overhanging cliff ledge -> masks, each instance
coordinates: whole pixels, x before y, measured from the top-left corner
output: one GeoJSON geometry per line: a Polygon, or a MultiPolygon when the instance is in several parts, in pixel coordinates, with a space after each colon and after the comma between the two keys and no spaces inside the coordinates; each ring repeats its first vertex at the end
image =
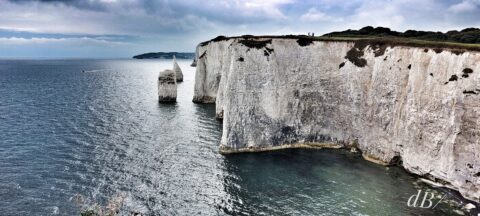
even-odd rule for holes
{"type": "Polygon", "coordinates": [[[197,68],[195,82],[194,102],[205,103],[216,103],[216,117],[223,120],[223,131],[219,150],[224,153],[259,151],[294,147],[345,148],[358,148],[367,159],[386,164],[402,161],[402,166],[409,172],[443,182],[460,191],[466,198],[480,202],[480,53],[477,45],[444,44],[440,42],[416,41],[401,41],[389,39],[366,39],[295,36],[244,36],[229,38],[218,38],[198,45],[196,53],[197,68]]]}

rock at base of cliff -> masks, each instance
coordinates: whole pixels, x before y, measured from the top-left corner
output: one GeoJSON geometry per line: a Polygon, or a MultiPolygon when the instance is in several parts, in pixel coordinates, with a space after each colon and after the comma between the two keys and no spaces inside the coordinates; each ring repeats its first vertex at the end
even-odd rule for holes
{"type": "Polygon", "coordinates": [[[178,82],[182,82],[183,80],[183,73],[177,62],[175,56],[173,59],[173,70],[175,71],[176,75],[176,81],[178,82]]]}
{"type": "Polygon", "coordinates": [[[191,100],[195,103],[206,104],[211,104],[216,102],[215,98],[207,96],[194,96],[193,100],[191,100]]]}
{"type": "Polygon", "coordinates": [[[177,88],[176,75],[175,71],[171,70],[166,70],[161,72],[160,73],[158,79],[158,88],[159,102],[162,103],[169,103],[176,102],[177,92],[177,88]]]}

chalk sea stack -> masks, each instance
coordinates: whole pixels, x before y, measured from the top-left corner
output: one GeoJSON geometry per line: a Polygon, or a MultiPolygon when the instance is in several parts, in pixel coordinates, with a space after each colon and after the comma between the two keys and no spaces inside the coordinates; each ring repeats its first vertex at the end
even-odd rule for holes
{"type": "Polygon", "coordinates": [[[177,92],[177,88],[176,75],[175,71],[171,70],[165,70],[161,72],[160,73],[158,79],[158,88],[159,102],[162,103],[171,103],[176,102],[177,92]]]}
{"type": "Polygon", "coordinates": [[[191,64],[190,66],[192,67],[196,67],[197,63],[196,62],[196,57],[191,64]]]}
{"type": "Polygon", "coordinates": [[[200,103],[216,103],[216,117],[223,119],[223,132],[220,144],[220,153],[252,152],[290,148],[357,148],[363,155],[365,159],[382,164],[398,164],[410,172],[457,190],[468,199],[480,202],[480,63],[480,52],[468,46],[455,47],[436,43],[420,43],[398,40],[344,40],[327,37],[321,38],[310,38],[303,36],[257,37],[218,38],[201,44],[197,47],[196,56],[197,63],[193,101],[200,103]]]}
{"type": "Polygon", "coordinates": [[[176,81],[178,82],[182,82],[183,80],[183,75],[182,71],[177,62],[175,57],[174,55],[173,62],[173,70],[175,71],[176,75],[176,81]]]}

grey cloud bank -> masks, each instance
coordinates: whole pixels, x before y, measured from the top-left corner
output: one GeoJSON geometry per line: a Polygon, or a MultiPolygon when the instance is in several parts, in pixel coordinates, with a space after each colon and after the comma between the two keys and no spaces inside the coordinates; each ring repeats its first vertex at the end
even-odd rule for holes
{"type": "Polygon", "coordinates": [[[0,2],[0,40],[0,49],[10,52],[0,51],[0,57],[23,56],[42,56],[42,50],[48,50],[56,56],[103,57],[127,57],[133,54],[151,51],[193,51],[196,43],[221,35],[264,34],[296,34],[308,32],[324,33],[352,28],[358,28],[368,25],[389,27],[398,30],[415,29],[441,31],[471,27],[478,27],[480,23],[480,0],[450,1],[432,1],[394,0],[390,1],[356,0],[345,2],[326,0],[314,1],[274,0],[218,1],[209,0],[203,1],[196,0],[190,1],[155,1],[111,0],[65,1],[51,0],[45,1],[11,0],[0,2]],[[91,44],[90,50],[79,52],[77,48],[60,49],[55,46],[62,43],[62,47],[76,46],[79,40],[91,44]],[[38,43],[39,39],[31,35],[40,33],[47,33],[66,40],[54,40],[42,39],[43,43],[38,43]],[[120,43],[116,40],[105,39],[97,40],[104,35],[130,38],[120,43]],[[18,32],[14,38],[4,32],[18,32]],[[34,51],[28,44],[36,43],[34,51]],[[79,39],[68,39],[62,36],[68,36],[79,39]]]}

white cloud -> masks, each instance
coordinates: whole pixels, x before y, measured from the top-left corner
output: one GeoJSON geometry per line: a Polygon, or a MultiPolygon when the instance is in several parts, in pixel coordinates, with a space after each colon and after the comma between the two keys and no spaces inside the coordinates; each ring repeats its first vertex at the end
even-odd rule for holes
{"type": "Polygon", "coordinates": [[[129,45],[129,43],[113,41],[109,41],[104,39],[100,39],[85,37],[62,38],[57,38],[35,37],[31,38],[15,37],[0,37],[0,44],[5,45],[20,45],[43,44],[55,44],[64,43],[80,45],[101,45],[112,46],[125,45],[129,45]]]}
{"type": "Polygon", "coordinates": [[[387,1],[365,0],[360,6],[356,8],[348,19],[347,23],[345,23],[347,28],[357,29],[368,25],[373,26],[381,26],[388,27],[394,30],[398,30],[402,31],[408,29],[431,30],[429,27],[438,22],[443,23],[443,13],[441,11],[441,5],[438,1],[432,0],[425,0],[421,1],[413,0],[393,0],[387,1]]]}
{"type": "Polygon", "coordinates": [[[27,4],[21,4],[11,3],[7,1],[0,1],[0,26],[5,29],[20,30],[28,30],[29,32],[46,33],[86,34],[90,34],[94,32],[98,34],[109,34],[113,29],[108,25],[102,25],[106,18],[101,12],[81,10],[61,4],[47,4],[39,2],[35,2],[27,4]],[[98,20],[95,22],[92,20],[98,20]]]}
{"type": "Polygon", "coordinates": [[[3,29],[18,30],[26,30],[30,32],[41,33],[68,34],[80,34],[103,35],[107,34],[130,35],[149,35],[163,33],[168,33],[174,31],[180,31],[184,28],[190,28],[194,23],[197,27],[200,21],[205,21],[200,19],[193,21],[187,16],[171,17],[164,15],[148,14],[141,5],[134,2],[122,1],[122,5],[118,2],[113,1],[106,3],[101,0],[102,4],[112,5],[106,10],[89,10],[59,3],[53,4],[37,2],[31,2],[23,4],[12,3],[8,1],[0,0],[0,25],[3,29]]]}
{"type": "Polygon", "coordinates": [[[251,10],[252,15],[254,13],[260,12],[272,18],[279,18],[283,19],[288,17],[278,8],[282,5],[294,3],[294,1],[292,0],[245,0],[243,1],[237,1],[237,5],[242,7],[243,9],[250,10],[251,10]]]}
{"type": "Polygon", "coordinates": [[[449,10],[455,13],[472,12],[478,9],[478,5],[480,4],[480,1],[465,0],[457,4],[455,4],[449,7],[449,10]]]}
{"type": "Polygon", "coordinates": [[[310,8],[307,13],[304,14],[299,18],[303,21],[313,22],[318,21],[335,21],[337,22],[343,20],[341,19],[337,19],[326,14],[320,11],[315,8],[310,8]]]}

